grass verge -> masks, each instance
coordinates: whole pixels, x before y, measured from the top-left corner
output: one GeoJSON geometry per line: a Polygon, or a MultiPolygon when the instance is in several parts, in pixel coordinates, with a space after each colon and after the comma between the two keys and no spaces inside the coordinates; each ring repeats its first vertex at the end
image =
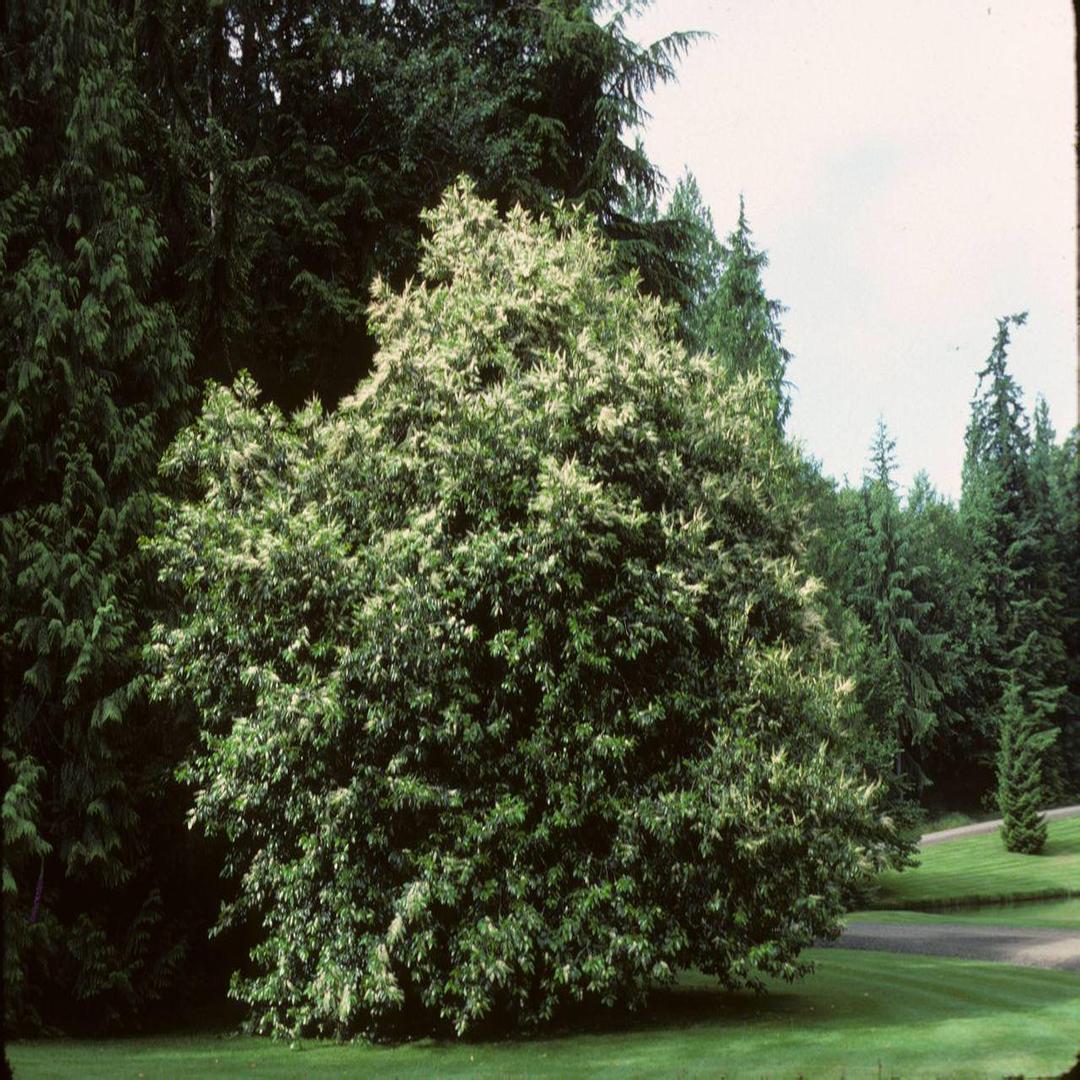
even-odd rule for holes
{"type": "Polygon", "coordinates": [[[1000,817],[1000,813],[974,814],[957,811],[948,811],[926,818],[922,828],[922,832],[935,832],[979,823],[1000,817]]]}
{"type": "Polygon", "coordinates": [[[1076,974],[939,958],[842,950],[810,951],[819,971],[796,985],[779,984],[765,997],[719,992],[707,977],[688,973],[675,989],[658,994],[649,1013],[556,1037],[477,1044],[428,1042],[391,1047],[307,1043],[297,1050],[261,1039],[199,1035],[121,1040],[24,1042],[8,1046],[17,1078],[113,1078],[360,1075],[367,1076],[561,1076],[605,1072],[636,1076],[665,1075],[846,1077],[1058,1075],[1071,1066],[1080,1048],[1080,978],[1076,974]]]}
{"type": "Polygon", "coordinates": [[[930,925],[951,923],[1056,929],[1080,933],[1080,897],[1037,902],[1025,901],[976,907],[962,906],[950,909],[940,909],[933,912],[894,910],[870,910],[851,913],[845,917],[848,922],[871,922],[897,924],[930,925]]]}
{"type": "Polygon", "coordinates": [[[900,872],[889,871],[878,878],[879,893],[870,905],[875,908],[931,909],[958,905],[998,903],[1024,899],[1050,899],[1080,896],[1080,816],[1048,822],[1048,842],[1040,855],[1023,855],[1007,852],[998,833],[960,838],[929,846],[919,851],[920,867],[900,872]]]}

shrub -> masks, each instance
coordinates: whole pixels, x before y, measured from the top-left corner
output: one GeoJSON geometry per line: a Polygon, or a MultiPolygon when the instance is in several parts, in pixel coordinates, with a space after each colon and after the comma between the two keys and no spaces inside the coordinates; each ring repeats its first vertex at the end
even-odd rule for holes
{"type": "Polygon", "coordinates": [[[192,701],[203,720],[202,746],[186,767],[196,789],[192,821],[228,837],[238,892],[222,920],[254,915],[262,926],[251,973],[233,981],[259,1029],[279,1034],[385,1034],[541,1024],[578,1002],[639,1005],[651,987],[693,964],[730,987],[760,986],[763,972],[794,978],[808,969],[799,950],[837,929],[843,888],[879,856],[891,833],[875,809],[878,793],[849,759],[850,708],[820,659],[822,644],[809,586],[793,560],[798,518],[788,496],[797,461],[778,436],[767,389],[752,381],[728,383],[712,359],[688,356],[672,337],[673,315],[613,273],[610,251],[587,223],[568,213],[536,222],[517,209],[502,220],[461,181],[429,215],[421,281],[397,295],[378,285],[370,313],[381,346],[375,375],[328,417],[314,404],[291,419],[258,405],[250,378],[211,392],[201,418],[173,446],[166,463],[191,496],[168,507],[153,545],[165,580],[185,597],[174,625],[154,631],[158,693],[192,701]]]}

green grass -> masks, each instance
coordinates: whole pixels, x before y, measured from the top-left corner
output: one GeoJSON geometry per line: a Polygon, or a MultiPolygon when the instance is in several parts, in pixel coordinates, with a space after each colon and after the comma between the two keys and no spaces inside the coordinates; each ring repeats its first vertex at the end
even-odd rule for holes
{"type": "Polygon", "coordinates": [[[877,910],[854,912],[845,917],[849,921],[931,925],[945,923],[983,924],[1005,926],[1051,928],[1080,933],[1080,897],[1071,899],[991,905],[940,910],[934,913],[913,911],[877,910]]]}
{"type": "Polygon", "coordinates": [[[658,995],[650,1013],[600,1029],[539,1039],[473,1044],[418,1043],[393,1047],[342,1046],[312,1042],[295,1051],[263,1039],[206,1035],[99,1041],[23,1042],[8,1047],[16,1077],[151,1078],[286,1076],[578,1076],[582,1074],[837,1077],[1059,1075],[1071,1065],[1080,1049],[1080,976],[1072,973],[927,957],[841,950],[816,950],[819,972],[794,986],[779,985],[766,997],[720,992],[702,975],[687,975],[676,989],[658,995]]]}
{"type": "Polygon", "coordinates": [[[1061,898],[1080,895],[1080,816],[1048,822],[1048,841],[1041,855],[1019,855],[1005,851],[998,833],[966,837],[928,846],[920,851],[920,867],[900,872],[890,871],[879,878],[880,893],[872,903],[872,907],[895,908],[932,908],[958,904],[992,903],[1027,898],[1061,898]]]}
{"type": "Polygon", "coordinates": [[[994,814],[982,816],[974,816],[960,811],[951,811],[941,813],[927,819],[922,829],[923,833],[935,832],[974,824],[993,819],[999,815],[994,814]]]}

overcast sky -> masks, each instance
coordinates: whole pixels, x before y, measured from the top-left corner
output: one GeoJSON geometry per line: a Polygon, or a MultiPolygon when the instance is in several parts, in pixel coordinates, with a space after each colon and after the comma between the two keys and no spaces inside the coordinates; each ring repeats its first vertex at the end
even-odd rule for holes
{"type": "Polygon", "coordinates": [[[630,25],[637,39],[650,42],[674,29],[708,30],[713,39],[698,42],[679,66],[679,80],[645,99],[652,118],[643,134],[649,154],[673,183],[687,166],[696,176],[722,237],[733,228],[742,191],[756,242],[769,253],[766,290],[789,308],[782,321],[795,386],[790,430],[833,476],[859,482],[879,413],[896,439],[902,486],[924,467],[940,491],[957,498],[970,400],[1001,315],[1028,310],[1029,325],[1014,331],[1009,363],[1031,406],[1038,391],[1046,397],[1060,438],[1076,423],[1076,182],[1072,7],[1064,0],[660,0],[630,25]]]}

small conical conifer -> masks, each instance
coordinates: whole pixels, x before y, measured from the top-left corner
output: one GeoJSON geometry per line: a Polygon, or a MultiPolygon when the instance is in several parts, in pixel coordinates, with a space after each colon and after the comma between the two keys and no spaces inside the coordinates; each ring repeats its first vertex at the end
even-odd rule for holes
{"type": "Polygon", "coordinates": [[[1018,684],[1014,678],[1009,682],[1003,698],[997,763],[999,807],[1003,816],[1002,838],[1008,851],[1027,854],[1038,854],[1045,844],[1047,836],[1046,822],[1039,812],[1043,796],[1043,758],[1057,734],[1055,729],[1041,727],[1039,711],[1025,708],[1018,684]]]}

